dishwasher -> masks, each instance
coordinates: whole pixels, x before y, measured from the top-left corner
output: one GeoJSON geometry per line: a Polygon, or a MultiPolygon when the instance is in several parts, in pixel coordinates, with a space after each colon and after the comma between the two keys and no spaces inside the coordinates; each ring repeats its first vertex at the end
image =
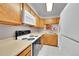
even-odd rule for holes
{"type": "Polygon", "coordinates": [[[32,56],[37,56],[42,47],[41,43],[40,42],[40,38],[39,38],[33,43],[32,44],[32,56]]]}

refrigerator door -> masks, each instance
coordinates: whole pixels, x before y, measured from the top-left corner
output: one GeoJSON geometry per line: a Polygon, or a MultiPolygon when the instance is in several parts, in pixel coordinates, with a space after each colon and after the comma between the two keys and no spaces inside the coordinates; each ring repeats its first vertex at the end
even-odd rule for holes
{"type": "Polygon", "coordinates": [[[61,47],[61,51],[69,55],[78,56],[79,56],[79,43],[77,43],[74,41],[62,36],[61,40],[62,39],[61,47]]]}
{"type": "Polygon", "coordinates": [[[70,4],[72,3],[68,4],[67,5],[62,12],[60,16],[60,25],[61,29],[60,30],[61,34],[63,34],[72,38],[78,41],[79,41],[79,3],[74,4],[76,3],[74,3],[70,4]]]}

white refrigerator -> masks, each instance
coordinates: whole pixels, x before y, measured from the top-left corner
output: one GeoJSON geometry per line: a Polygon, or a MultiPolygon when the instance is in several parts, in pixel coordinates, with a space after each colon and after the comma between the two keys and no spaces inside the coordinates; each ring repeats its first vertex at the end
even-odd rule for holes
{"type": "Polygon", "coordinates": [[[59,48],[63,51],[64,51],[69,55],[76,55],[77,56],[78,55],[79,57],[79,3],[71,3],[67,4],[67,5],[61,13],[60,17],[60,21],[59,26],[60,26],[59,33],[59,40],[58,38],[59,44],[59,48]]]}

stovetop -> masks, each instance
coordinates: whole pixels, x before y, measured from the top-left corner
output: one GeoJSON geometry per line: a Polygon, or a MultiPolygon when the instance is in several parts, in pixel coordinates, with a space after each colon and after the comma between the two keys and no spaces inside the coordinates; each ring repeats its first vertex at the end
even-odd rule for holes
{"type": "Polygon", "coordinates": [[[36,38],[22,38],[22,40],[34,40],[36,38]]]}
{"type": "Polygon", "coordinates": [[[39,37],[36,35],[31,35],[28,37],[39,37]]]}

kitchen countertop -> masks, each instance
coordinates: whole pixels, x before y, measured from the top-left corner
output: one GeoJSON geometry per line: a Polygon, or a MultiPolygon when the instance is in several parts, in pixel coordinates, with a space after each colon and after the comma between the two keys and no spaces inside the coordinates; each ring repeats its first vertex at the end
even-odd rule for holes
{"type": "MultiPolygon", "coordinates": [[[[45,33],[33,33],[26,35],[20,37],[26,37],[24,36],[29,37],[29,35],[38,35],[38,37],[37,37],[33,40],[32,41],[24,40],[15,40],[15,38],[10,38],[2,40],[0,40],[0,56],[14,56],[18,54],[30,45],[35,41],[42,35],[45,33]]],[[[20,39],[20,38],[19,37],[19,39],[20,39]]]]}
{"type": "MultiPolygon", "coordinates": [[[[1,44],[0,42],[0,56],[13,56],[13,55],[16,55],[25,49],[25,48],[28,47],[29,45],[31,45],[31,42],[25,41],[24,40],[10,40],[10,41],[6,39],[6,42],[3,43],[1,44]],[[7,42],[8,41],[8,42],[7,42]]],[[[1,41],[0,41],[1,42],[1,41]]]]}

